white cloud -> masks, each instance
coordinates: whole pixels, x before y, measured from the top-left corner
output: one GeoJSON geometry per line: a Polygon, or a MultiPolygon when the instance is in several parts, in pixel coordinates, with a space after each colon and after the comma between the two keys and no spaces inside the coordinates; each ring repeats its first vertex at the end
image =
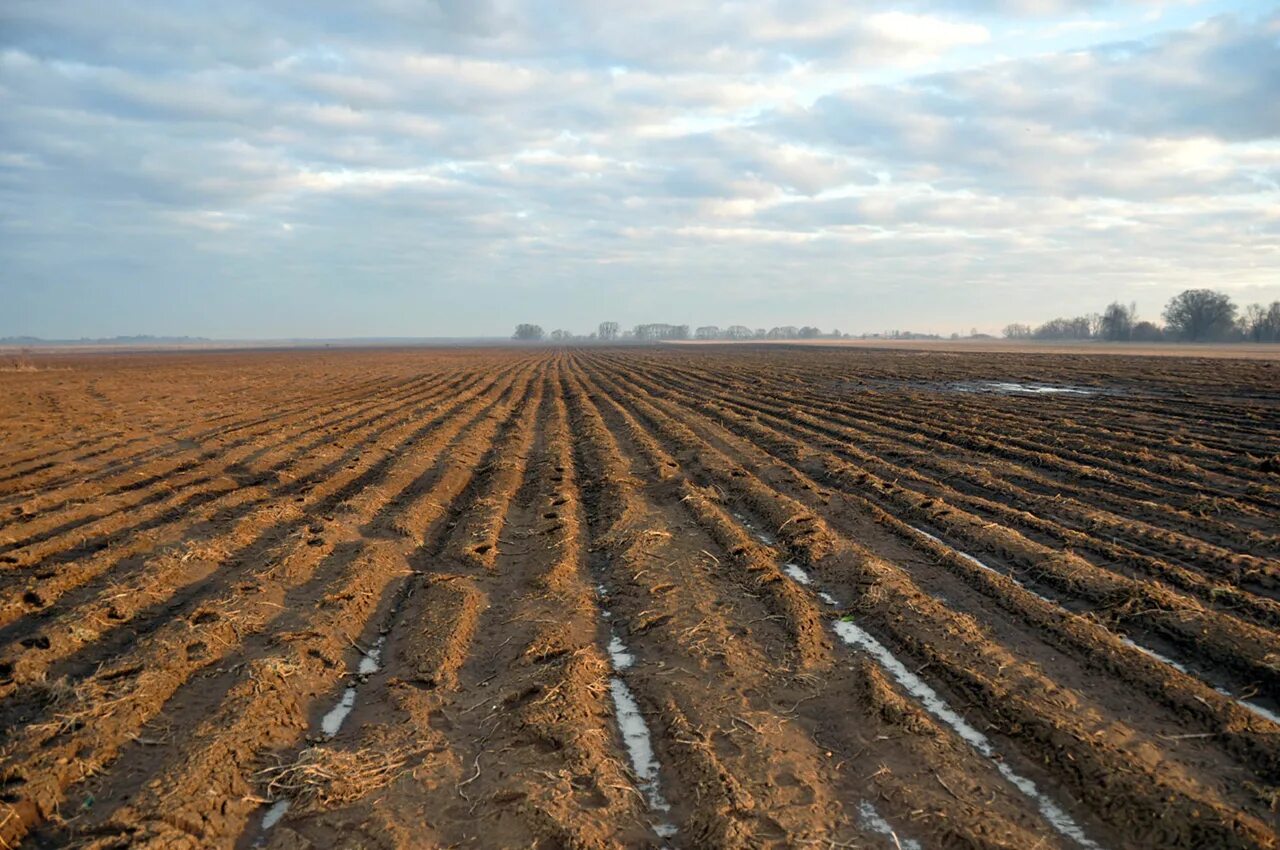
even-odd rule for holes
{"type": "MultiPolygon", "coordinates": [[[[490,323],[547,303],[584,328],[617,299],[652,318],[679,301],[688,321],[720,321],[725,292],[739,291],[757,312],[741,320],[857,323],[831,309],[875,292],[872,321],[903,325],[914,301],[946,302],[954,286],[972,289],[955,324],[1039,318],[1011,312],[1086,299],[1167,295],[1182,285],[1222,286],[1263,298],[1280,297],[1280,100],[1280,17],[1224,16],[1152,36],[1125,39],[1126,18],[1102,3],[921,3],[902,8],[821,0],[718,5],[695,14],[685,3],[569,4],[556,15],[525,1],[416,3],[380,0],[356,21],[343,3],[222,4],[200,16],[127,1],[105,18],[91,6],[13,1],[0,12],[0,259],[8,270],[1,288],[70,280],[97,287],[193,286],[196,303],[232,277],[289,292],[322,280],[333,297],[373,299],[392,323],[437,301],[459,304],[453,290],[485,295],[501,316],[415,332],[498,332],[490,323]],[[1067,32],[1107,38],[1089,49],[1031,54],[1067,32]]],[[[50,296],[40,315],[0,332],[32,331],[59,318],[59,302],[50,296]]],[[[408,332],[408,328],[314,328],[310,325],[271,333],[408,332]]]]}
{"type": "Polygon", "coordinates": [[[952,47],[985,43],[990,40],[990,34],[984,26],[971,23],[959,23],[931,16],[894,11],[874,14],[867,18],[866,23],[868,29],[890,41],[916,49],[939,53],[952,47]]]}

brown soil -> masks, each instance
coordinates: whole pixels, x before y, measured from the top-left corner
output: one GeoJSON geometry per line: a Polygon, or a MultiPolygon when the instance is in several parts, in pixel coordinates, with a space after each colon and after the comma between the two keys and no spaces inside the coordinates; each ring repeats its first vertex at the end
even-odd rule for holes
{"type": "Polygon", "coordinates": [[[1156,357],[1280,360],[1280,343],[1168,343],[1105,342],[1092,340],[1070,341],[1031,341],[998,339],[956,340],[832,339],[809,340],[681,341],[666,344],[685,346],[824,346],[907,351],[1006,353],[1037,354],[1110,355],[1156,357]]]}
{"type": "Polygon", "coordinates": [[[809,346],[696,346],[586,350],[494,349],[62,354],[35,370],[0,375],[0,847],[461,847],[1276,848],[1280,785],[1280,371],[1266,358],[1141,357],[1142,352],[919,351],[809,346]]]}

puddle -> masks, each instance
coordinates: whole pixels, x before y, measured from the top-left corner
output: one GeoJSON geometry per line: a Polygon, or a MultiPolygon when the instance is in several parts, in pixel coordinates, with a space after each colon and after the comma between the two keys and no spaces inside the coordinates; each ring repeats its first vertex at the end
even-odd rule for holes
{"type": "Polygon", "coordinates": [[[609,653],[616,670],[624,670],[630,668],[634,663],[634,657],[626,648],[620,639],[616,635],[612,635],[608,647],[609,653]]]}
{"type": "Polygon", "coordinates": [[[1023,589],[1045,602],[1060,607],[1060,602],[1037,592],[1028,587],[1012,575],[1000,571],[988,565],[976,557],[957,548],[924,530],[913,526],[909,526],[913,530],[931,540],[950,549],[963,559],[987,571],[1009,579],[1023,589]]]}
{"type": "MultiPolygon", "coordinates": [[[[1175,660],[1133,641],[1128,637],[1119,635],[1121,642],[1185,674],[1200,680],[1220,694],[1229,698],[1244,708],[1273,723],[1280,725],[1280,715],[1267,708],[1240,698],[1224,688],[1214,685],[1201,676],[1175,660]]],[[[971,555],[955,548],[933,535],[912,525],[913,530],[930,539],[952,549],[960,557],[983,569],[1006,577],[1023,589],[1049,604],[1060,605],[1061,603],[1034,591],[1012,576],[999,571],[971,555]]],[[[803,584],[810,584],[809,578],[806,574],[802,580],[790,571],[799,568],[787,564],[787,573],[803,584]]]]}
{"type": "MultiPolygon", "coordinates": [[[[880,665],[930,713],[948,725],[980,754],[993,762],[1001,775],[1036,804],[1042,815],[1057,831],[1088,850],[1100,850],[1099,846],[1087,837],[1066,811],[1039,792],[1035,784],[1012,770],[987,738],[958,714],[927,684],[912,672],[870,634],[852,622],[839,620],[832,625],[837,634],[845,643],[868,652],[880,665]]],[[[795,564],[785,564],[784,571],[800,584],[812,586],[812,578],[795,564]]],[[[869,829],[879,831],[872,818],[860,810],[869,829]]],[[[818,595],[831,605],[836,605],[835,600],[819,590],[818,595]]],[[[878,819],[891,836],[894,831],[882,817],[878,819]]]]}
{"type": "MultiPolygon", "coordinates": [[[[766,533],[760,530],[746,517],[737,513],[732,514],[758,540],[770,546],[774,546],[776,541],[766,533]]],[[[788,562],[783,564],[782,568],[785,573],[802,585],[812,586],[812,579],[803,569],[796,564],[788,562]]],[[[824,603],[838,608],[839,604],[835,598],[823,591],[815,589],[815,593],[824,603]]]]}
{"type": "MultiPolygon", "coordinates": [[[[669,838],[677,834],[677,827],[667,819],[672,807],[662,794],[659,782],[660,765],[654,752],[650,732],[633,694],[620,676],[610,676],[609,686],[617,720],[639,789],[648,803],[650,810],[660,819],[650,826],[659,838],[669,838]]],[[[617,634],[611,634],[607,650],[615,672],[632,668],[636,659],[617,634]]],[[[597,590],[601,599],[607,598],[607,588],[598,584],[597,590]]],[[[609,618],[612,614],[602,607],[603,616],[609,618]]]]}
{"type": "Polygon", "coordinates": [[[1217,693],[1230,699],[1237,704],[1270,722],[1280,725],[1280,715],[1267,708],[1238,697],[1225,688],[1211,684],[1202,677],[1182,664],[1154,650],[1139,644],[1124,636],[1120,636],[1120,640],[1127,645],[1183,673],[1201,680],[1211,687],[1217,693]]]}
{"type": "MultiPolygon", "coordinates": [[[[326,713],[321,721],[321,730],[325,737],[330,739],[334,737],[354,708],[357,692],[356,686],[347,686],[337,704],[326,713]]],[[[378,638],[371,648],[362,652],[356,671],[357,675],[363,677],[370,675],[380,669],[380,662],[386,638],[384,634],[378,638]]],[[[265,833],[277,825],[290,808],[291,801],[285,797],[272,803],[265,812],[261,824],[261,831],[265,833]]]]}
{"type": "Polygon", "coordinates": [[[354,707],[356,692],[355,687],[347,687],[339,702],[322,718],[321,727],[323,733],[328,739],[336,735],[354,707]]]}
{"type": "MultiPolygon", "coordinates": [[[[799,583],[806,586],[812,586],[812,578],[801,568],[797,565],[792,563],[783,564],[783,571],[789,576],[799,583]]],[[[834,607],[839,607],[839,602],[831,595],[819,589],[815,589],[816,595],[825,603],[834,607]]]]}
{"type": "Polygon", "coordinates": [[[891,838],[895,846],[904,850],[922,850],[920,843],[912,839],[900,839],[891,825],[875,808],[873,804],[868,801],[861,801],[858,806],[859,820],[859,825],[868,831],[891,838]]]}
{"type": "Polygon", "coordinates": [[[776,539],[767,533],[757,528],[752,521],[742,514],[733,511],[732,516],[740,522],[744,527],[750,531],[757,540],[766,545],[771,546],[776,545],[776,539]]]}
{"type": "MultiPolygon", "coordinates": [[[[661,817],[667,816],[672,808],[661,793],[658,780],[659,764],[654,754],[649,731],[633,695],[621,678],[615,676],[610,678],[610,690],[615,706],[615,712],[634,771],[638,779],[638,786],[648,802],[650,809],[661,817]]],[[[659,837],[668,838],[676,835],[677,827],[668,821],[661,820],[651,826],[659,837]]]]}
{"type": "Polygon", "coordinates": [[[1143,653],[1187,675],[1193,675],[1189,669],[1180,663],[1153,650],[1136,643],[1126,636],[1121,635],[1119,638],[1122,643],[1143,653]]]}
{"type": "Polygon", "coordinates": [[[1280,725],[1280,715],[1264,707],[1242,699],[1237,698],[1224,689],[1214,687],[1215,690],[1222,694],[1231,698],[1238,704],[1251,711],[1255,714],[1275,724],[1280,725]]]}
{"type": "Polygon", "coordinates": [[[358,675],[369,675],[377,671],[380,667],[380,662],[386,637],[384,635],[379,637],[371,648],[367,651],[363,653],[357,669],[358,675]]]}
{"type": "Polygon", "coordinates": [[[784,572],[795,580],[800,584],[808,586],[812,584],[812,579],[796,564],[788,563],[783,566],[784,572]]]}
{"type": "MultiPolygon", "coordinates": [[[[1040,792],[1034,782],[1018,774],[1008,766],[988,738],[962,718],[928,685],[905,666],[871,635],[852,622],[840,620],[834,623],[835,632],[845,642],[869,653],[930,713],[947,724],[979,753],[993,762],[1001,775],[1036,804],[1043,817],[1061,834],[1088,850],[1100,850],[1100,846],[1088,838],[1067,812],[1040,792]]],[[[785,573],[800,584],[813,587],[812,578],[796,564],[787,563],[782,566],[785,573]]],[[[772,545],[771,541],[745,517],[735,513],[735,517],[760,540],[772,545]]],[[[972,563],[994,573],[1003,574],[971,555],[955,550],[972,563]]],[[[815,589],[818,596],[829,605],[838,606],[837,600],[824,592],[815,589]]],[[[876,814],[887,833],[897,839],[890,825],[876,814]]],[[[935,541],[947,545],[936,537],[920,529],[913,529],[935,541]]],[[[1045,597],[1035,594],[1047,602],[1055,603],[1045,597]]],[[[870,826],[873,820],[865,818],[870,826]]]]}
{"type": "Polygon", "coordinates": [[[1002,757],[985,735],[972,726],[958,714],[927,684],[912,672],[870,634],[852,622],[841,620],[834,623],[835,633],[848,644],[868,652],[905,689],[930,713],[948,725],[977,752],[992,761],[1001,775],[1036,804],[1043,817],[1061,834],[1089,850],[1100,850],[1099,845],[1089,839],[1066,811],[1039,792],[1034,782],[1018,774],[1004,762],[1002,757]]]}
{"type": "MultiPolygon", "coordinates": [[[[322,718],[321,727],[323,734],[328,738],[334,737],[354,708],[357,691],[356,686],[349,686],[344,691],[338,703],[322,718]]],[[[386,636],[379,638],[372,648],[362,653],[357,669],[357,675],[364,676],[370,675],[379,669],[382,650],[386,636]]]]}
{"type": "Polygon", "coordinates": [[[837,381],[830,385],[831,391],[842,396],[866,392],[901,392],[958,393],[1026,397],[1051,396],[1081,398],[1093,396],[1126,396],[1131,394],[1131,388],[1120,386],[1101,386],[1047,383],[1029,380],[976,380],[942,381],[877,379],[863,379],[854,381],[837,381]]]}
{"type": "Polygon", "coordinates": [[[1055,385],[1030,382],[992,381],[954,382],[946,386],[960,392],[987,393],[1005,395],[1048,395],[1059,394],[1089,396],[1099,394],[1099,389],[1070,385],[1055,385]]]}
{"type": "Polygon", "coordinates": [[[284,816],[290,807],[291,803],[290,799],[281,799],[272,803],[264,815],[262,822],[262,830],[265,831],[272,829],[284,816]]]}

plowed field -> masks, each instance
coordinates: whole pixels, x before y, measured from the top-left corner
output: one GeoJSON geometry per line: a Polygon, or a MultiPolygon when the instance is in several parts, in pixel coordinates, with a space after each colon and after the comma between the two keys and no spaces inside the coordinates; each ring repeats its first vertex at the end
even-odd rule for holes
{"type": "Polygon", "coordinates": [[[665,349],[314,351],[41,357],[38,370],[0,374],[0,847],[408,847],[1275,848],[1280,778],[1280,363],[1240,360],[707,346],[665,349]]]}

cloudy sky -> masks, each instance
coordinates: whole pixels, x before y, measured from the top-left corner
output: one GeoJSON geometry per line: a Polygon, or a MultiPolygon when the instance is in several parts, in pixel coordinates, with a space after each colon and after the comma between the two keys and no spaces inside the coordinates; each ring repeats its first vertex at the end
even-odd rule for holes
{"type": "Polygon", "coordinates": [[[606,2],[602,0],[301,0],[194,2],[7,0],[0,4],[0,333],[66,337],[145,333],[240,337],[506,334],[520,320],[585,332],[601,321],[752,325],[811,324],[853,332],[903,328],[949,332],[1100,309],[1111,300],[1136,301],[1143,318],[1156,318],[1167,298],[1186,287],[1218,287],[1242,303],[1280,299],[1280,7],[1270,3],[1068,0],[923,0],[908,5],[814,0],[606,2]]]}

